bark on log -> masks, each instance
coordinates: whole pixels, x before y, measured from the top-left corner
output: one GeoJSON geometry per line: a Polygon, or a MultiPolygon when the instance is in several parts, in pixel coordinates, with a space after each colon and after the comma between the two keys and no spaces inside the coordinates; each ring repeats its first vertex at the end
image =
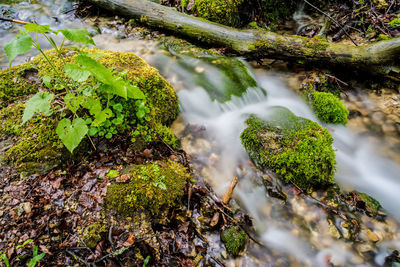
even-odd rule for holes
{"type": "Polygon", "coordinates": [[[241,55],[280,59],[291,60],[338,66],[361,69],[368,72],[385,75],[399,81],[400,77],[400,37],[386,40],[363,46],[354,46],[323,41],[313,38],[312,39],[299,36],[286,36],[267,31],[248,29],[240,30],[181,13],[172,8],[164,6],[145,0],[87,0],[95,5],[123,16],[138,18],[143,23],[149,26],[164,29],[200,42],[227,47],[241,55]]]}

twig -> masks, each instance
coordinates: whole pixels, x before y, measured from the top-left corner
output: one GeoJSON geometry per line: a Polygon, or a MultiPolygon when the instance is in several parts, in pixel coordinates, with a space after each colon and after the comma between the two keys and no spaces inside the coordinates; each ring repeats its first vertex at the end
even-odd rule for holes
{"type": "Polygon", "coordinates": [[[112,237],[113,224],[111,224],[109,231],[108,238],[111,245],[113,252],[115,249],[115,247],[113,242],[112,237]]]}
{"type": "Polygon", "coordinates": [[[331,16],[320,9],[307,1],[308,0],[302,0],[306,3],[315,9],[320,12],[324,15],[330,19],[339,27],[343,30],[345,34],[354,44],[354,45],[358,46],[358,45],[351,37],[344,28],[345,27],[343,27],[333,18],[331,16]]]}
{"type": "Polygon", "coordinates": [[[215,262],[224,267],[226,267],[226,265],[221,261],[212,256],[211,255],[211,260],[212,258],[215,262]]]}
{"type": "Polygon", "coordinates": [[[0,17],[0,21],[6,21],[20,24],[25,25],[30,23],[28,22],[22,21],[20,20],[5,18],[4,17],[0,17]]]}
{"type": "Polygon", "coordinates": [[[238,182],[238,178],[235,175],[231,182],[227,190],[223,196],[222,198],[222,202],[225,204],[227,204],[228,203],[235,188],[238,182]]]}
{"type": "MultiPolygon", "coordinates": [[[[66,252],[77,259],[81,262],[87,265],[88,266],[92,266],[92,263],[90,263],[86,261],[71,251],[70,250],[66,250],[66,252]]],[[[95,263],[94,266],[96,266],[95,263]]]]}
{"type": "Polygon", "coordinates": [[[326,74],[324,75],[335,80],[341,83],[346,86],[347,86],[349,85],[345,82],[332,75],[328,74],[326,74]]]}

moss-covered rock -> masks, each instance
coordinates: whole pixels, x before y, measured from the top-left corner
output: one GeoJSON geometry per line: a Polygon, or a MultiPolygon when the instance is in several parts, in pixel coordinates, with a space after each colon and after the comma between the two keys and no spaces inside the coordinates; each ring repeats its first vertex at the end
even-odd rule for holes
{"type": "Polygon", "coordinates": [[[260,169],[271,169],[286,180],[294,183],[300,187],[306,189],[314,186],[330,184],[334,180],[335,166],[336,163],[334,151],[332,147],[333,140],[329,132],[318,124],[310,120],[296,116],[286,109],[281,109],[277,110],[267,123],[253,116],[246,121],[248,127],[241,133],[241,141],[250,157],[260,169]]]}
{"type": "Polygon", "coordinates": [[[363,204],[358,203],[359,206],[366,211],[369,215],[373,216],[377,215],[379,211],[382,207],[379,201],[369,195],[368,194],[355,191],[354,193],[359,199],[362,203],[363,204]]]}
{"type": "Polygon", "coordinates": [[[237,256],[244,248],[246,244],[247,239],[247,235],[246,234],[240,227],[236,226],[233,226],[226,229],[221,232],[221,239],[225,246],[228,253],[232,255],[233,256],[237,256]]]}
{"type": "Polygon", "coordinates": [[[177,58],[177,62],[187,71],[191,73],[192,81],[206,90],[211,99],[222,103],[231,100],[232,96],[239,97],[245,93],[249,87],[256,87],[257,83],[251,73],[245,61],[238,58],[224,56],[212,51],[198,47],[186,41],[174,38],[165,38],[162,45],[164,49],[168,50],[177,58]]]}
{"type": "Polygon", "coordinates": [[[310,94],[311,103],[316,114],[320,120],[326,123],[341,124],[347,124],[347,119],[349,112],[346,107],[340,99],[331,93],[314,91],[312,91],[308,94],[310,94]]]}
{"type": "Polygon", "coordinates": [[[106,199],[107,207],[116,211],[123,216],[131,216],[137,211],[148,211],[153,214],[157,214],[161,211],[163,207],[170,207],[175,205],[179,198],[183,196],[186,181],[189,176],[185,167],[178,163],[168,162],[161,165],[157,163],[142,165],[135,165],[129,172],[131,178],[128,183],[121,183],[113,184],[108,187],[106,199]]]}
{"type": "Polygon", "coordinates": [[[85,228],[82,234],[82,239],[85,244],[90,248],[95,248],[100,241],[105,237],[108,231],[107,226],[97,222],[91,224],[85,228]]]}
{"type": "MultiPolygon", "coordinates": [[[[57,135],[55,129],[60,118],[60,113],[55,112],[50,116],[35,116],[22,126],[21,120],[26,100],[34,93],[40,90],[60,94],[60,84],[56,82],[56,73],[41,55],[29,62],[9,69],[0,71],[0,141],[7,140],[13,140],[13,144],[2,155],[2,163],[11,164],[19,170],[29,173],[43,173],[59,165],[67,159],[86,152],[91,146],[86,146],[87,140],[83,141],[73,155],[66,150],[57,135]],[[50,84],[45,85],[42,81],[44,77],[51,77],[50,84]]],[[[168,144],[174,148],[178,147],[178,141],[168,127],[176,117],[179,111],[177,95],[169,83],[159,75],[158,71],[133,53],[122,53],[93,49],[85,51],[93,56],[98,61],[116,73],[123,73],[123,77],[139,87],[146,97],[146,104],[150,111],[147,120],[134,123],[138,106],[135,100],[118,99],[123,106],[124,122],[115,129],[115,133],[133,139],[132,147],[139,150],[149,143],[157,141],[161,138],[168,144]]],[[[52,50],[45,53],[60,74],[64,77],[64,69],[62,61],[56,53],[52,50]]],[[[65,63],[73,63],[77,53],[65,49],[62,53],[65,63]]],[[[96,86],[96,80],[89,79],[82,85],[88,88],[96,86]]],[[[81,109],[77,111],[78,115],[83,118],[87,117],[88,110],[81,109]]],[[[108,105],[106,98],[102,103],[108,105]]]]}

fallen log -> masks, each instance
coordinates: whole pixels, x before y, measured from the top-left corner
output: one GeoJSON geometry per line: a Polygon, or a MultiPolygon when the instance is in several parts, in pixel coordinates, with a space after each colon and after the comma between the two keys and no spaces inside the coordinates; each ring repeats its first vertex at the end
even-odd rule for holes
{"type": "Polygon", "coordinates": [[[248,29],[236,29],[179,12],[174,8],[164,6],[145,0],[87,0],[104,9],[123,16],[137,18],[145,25],[159,28],[205,43],[227,47],[241,55],[260,58],[270,58],[322,64],[322,65],[341,66],[358,69],[372,73],[382,75],[400,81],[400,38],[395,38],[374,43],[369,45],[355,46],[329,42],[315,38],[309,38],[298,36],[286,36],[264,30],[248,29]]]}

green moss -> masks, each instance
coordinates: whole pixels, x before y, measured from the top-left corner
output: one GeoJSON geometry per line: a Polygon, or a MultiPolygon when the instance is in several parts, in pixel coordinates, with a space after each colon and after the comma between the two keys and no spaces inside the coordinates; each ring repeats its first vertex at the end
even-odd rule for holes
{"type": "Polygon", "coordinates": [[[36,69],[32,69],[30,63],[26,63],[22,65],[17,67],[14,66],[10,69],[0,71],[0,108],[6,106],[10,103],[18,99],[19,97],[28,95],[37,91],[37,85],[34,80],[30,80],[29,77],[30,75],[34,76],[36,72],[37,73],[36,69]]]}
{"type": "Polygon", "coordinates": [[[239,227],[237,226],[233,226],[226,229],[221,232],[221,239],[225,246],[228,253],[234,256],[236,256],[244,249],[247,239],[247,237],[246,233],[239,227]]]}
{"type": "Polygon", "coordinates": [[[189,3],[189,0],[181,0],[181,7],[185,9],[186,9],[189,3]]]}
{"type": "Polygon", "coordinates": [[[91,224],[85,228],[82,234],[82,239],[86,245],[90,248],[94,249],[97,245],[106,235],[108,231],[106,225],[103,225],[97,222],[91,224]]]}
{"type": "Polygon", "coordinates": [[[389,25],[393,28],[400,28],[400,14],[399,14],[396,16],[398,17],[389,22],[389,25]]]}
{"type": "Polygon", "coordinates": [[[142,165],[136,165],[129,171],[131,178],[127,184],[113,184],[108,187],[106,199],[107,207],[111,209],[115,210],[124,216],[131,216],[136,211],[147,210],[153,214],[157,214],[161,211],[163,207],[170,207],[175,205],[179,198],[183,196],[186,181],[189,176],[185,167],[180,164],[171,162],[166,162],[164,168],[157,163],[142,165]]]}
{"type": "Polygon", "coordinates": [[[239,8],[243,1],[244,0],[196,0],[193,7],[199,16],[208,20],[222,24],[230,26],[236,26],[240,23],[239,12],[239,8]]]}
{"type": "Polygon", "coordinates": [[[259,168],[264,169],[271,169],[286,180],[294,183],[300,187],[306,189],[313,186],[324,185],[333,182],[334,178],[336,160],[332,144],[333,140],[329,132],[313,121],[296,116],[286,109],[278,109],[269,122],[262,121],[255,117],[250,117],[246,122],[248,126],[241,134],[241,141],[249,155],[259,168]]]}
{"type": "MultiPolygon", "coordinates": [[[[20,125],[24,107],[23,103],[12,103],[19,99],[26,101],[30,93],[36,93],[39,89],[59,93],[55,79],[51,81],[49,88],[41,84],[40,79],[45,76],[56,77],[56,73],[40,55],[31,61],[11,69],[0,71],[0,106],[4,106],[0,111],[0,140],[13,138],[13,145],[3,156],[8,164],[14,165],[18,170],[30,173],[37,172],[45,172],[57,166],[62,162],[73,156],[65,150],[55,131],[56,126],[59,120],[56,113],[49,117],[36,116],[23,126],[20,125]]],[[[150,112],[148,119],[134,124],[129,123],[136,118],[136,106],[134,100],[118,99],[118,103],[123,103],[124,123],[115,128],[120,135],[132,136],[136,132],[143,138],[138,138],[141,148],[152,142],[157,142],[161,140],[176,149],[179,144],[176,137],[170,131],[168,126],[176,117],[178,113],[178,98],[170,84],[161,77],[156,69],[150,66],[139,57],[131,53],[121,53],[91,49],[86,52],[95,55],[100,63],[117,73],[124,72],[124,77],[134,83],[144,92],[150,112]]],[[[58,71],[63,76],[64,71],[62,61],[53,50],[46,52],[48,57],[58,71]]],[[[77,54],[67,50],[63,50],[65,63],[72,63],[77,54]]],[[[87,139],[76,150],[74,157],[91,148],[86,145],[87,139]]],[[[96,86],[94,79],[89,79],[82,85],[89,87],[96,86]]],[[[87,110],[79,110],[78,115],[85,118],[87,110]]],[[[104,105],[109,102],[104,99],[104,105]]]]}
{"type": "Polygon", "coordinates": [[[339,98],[330,93],[322,92],[312,91],[310,92],[311,102],[314,110],[316,114],[320,120],[326,123],[341,124],[347,124],[347,119],[349,112],[346,107],[343,103],[339,98]]]}
{"type": "Polygon", "coordinates": [[[163,47],[169,51],[173,51],[173,55],[177,58],[178,63],[187,71],[191,73],[193,78],[191,81],[204,88],[211,99],[222,103],[231,100],[232,96],[241,96],[251,87],[256,87],[257,83],[248,68],[246,62],[238,58],[227,57],[211,51],[197,47],[190,43],[178,39],[170,38],[166,38],[163,42],[163,47]]]}
{"type": "Polygon", "coordinates": [[[308,48],[310,48],[317,51],[320,50],[325,50],[329,47],[329,43],[325,40],[321,40],[317,38],[314,38],[308,39],[308,37],[305,46],[308,48]]]}
{"type": "Polygon", "coordinates": [[[387,35],[383,34],[379,34],[378,38],[379,42],[381,40],[388,40],[391,38],[387,35]]]}
{"type": "Polygon", "coordinates": [[[371,215],[375,216],[382,207],[380,203],[374,198],[365,193],[361,193],[356,191],[356,193],[365,204],[365,208],[367,212],[371,215]]]}
{"type": "Polygon", "coordinates": [[[6,163],[12,164],[19,172],[36,173],[43,173],[59,165],[63,159],[67,159],[69,155],[63,146],[55,131],[56,123],[55,119],[51,117],[35,117],[22,126],[21,121],[24,105],[22,104],[12,104],[7,107],[0,110],[0,119],[1,123],[0,130],[0,139],[11,138],[15,140],[11,148],[7,150],[5,154],[6,158],[6,163]]]}

